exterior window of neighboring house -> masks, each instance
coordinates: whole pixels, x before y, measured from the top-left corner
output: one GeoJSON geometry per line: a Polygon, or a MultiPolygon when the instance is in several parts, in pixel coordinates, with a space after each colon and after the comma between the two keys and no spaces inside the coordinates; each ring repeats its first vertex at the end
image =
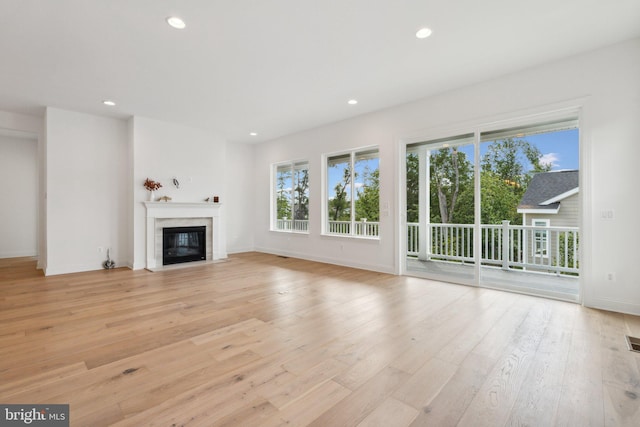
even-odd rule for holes
{"type": "Polygon", "coordinates": [[[379,155],[378,148],[366,148],[343,153],[326,156],[326,174],[324,214],[326,219],[325,224],[325,234],[359,237],[378,238],[380,213],[379,206],[379,155]]]}
{"type": "MultiPolygon", "coordinates": [[[[547,257],[549,252],[549,231],[541,229],[534,229],[534,243],[535,255],[541,257],[547,257]]],[[[548,228],[550,224],[550,220],[546,219],[534,219],[531,224],[535,227],[543,227],[548,228]]]]}
{"type": "Polygon", "coordinates": [[[309,186],[308,161],[299,161],[297,162],[280,163],[273,166],[273,214],[272,229],[278,231],[299,232],[308,233],[309,209],[309,186]]]}

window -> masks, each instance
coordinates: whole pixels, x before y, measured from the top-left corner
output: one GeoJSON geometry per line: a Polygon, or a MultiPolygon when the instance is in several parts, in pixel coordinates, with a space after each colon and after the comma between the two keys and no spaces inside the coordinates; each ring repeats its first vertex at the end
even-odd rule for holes
{"type": "MultiPolygon", "coordinates": [[[[547,257],[548,255],[549,249],[548,230],[536,229],[534,231],[534,245],[535,255],[541,257],[547,257]]],[[[531,224],[535,227],[543,227],[548,228],[550,224],[550,220],[546,219],[534,219],[531,224]]]]}
{"type": "Polygon", "coordinates": [[[308,232],[309,208],[309,195],[308,162],[306,161],[286,163],[274,165],[274,202],[273,229],[281,231],[302,232],[308,232]]]}
{"type": "Polygon", "coordinates": [[[326,160],[327,178],[326,195],[326,218],[325,229],[328,234],[378,238],[379,234],[379,156],[377,148],[370,148],[346,153],[328,156],[326,160]]]}

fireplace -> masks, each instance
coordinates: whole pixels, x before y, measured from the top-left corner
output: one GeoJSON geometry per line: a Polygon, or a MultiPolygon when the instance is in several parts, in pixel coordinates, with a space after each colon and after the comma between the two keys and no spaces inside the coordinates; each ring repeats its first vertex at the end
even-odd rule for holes
{"type": "Polygon", "coordinates": [[[162,264],[167,265],[188,262],[206,260],[206,226],[194,226],[192,227],[167,227],[163,228],[162,239],[162,264]]]}
{"type": "MultiPolygon", "coordinates": [[[[151,271],[159,271],[168,266],[163,266],[163,229],[175,227],[205,227],[205,262],[213,262],[227,258],[225,232],[222,222],[222,204],[218,203],[186,202],[144,202],[146,210],[146,268],[151,271]]],[[[190,263],[181,263],[180,266],[188,266],[190,263]]]]}

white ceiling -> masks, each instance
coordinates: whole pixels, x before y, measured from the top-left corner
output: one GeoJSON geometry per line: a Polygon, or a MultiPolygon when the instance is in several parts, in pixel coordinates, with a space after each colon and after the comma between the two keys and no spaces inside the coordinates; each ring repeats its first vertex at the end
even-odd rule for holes
{"type": "Polygon", "coordinates": [[[142,116],[213,130],[230,141],[259,142],[443,92],[553,60],[640,36],[640,0],[193,0],[0,0],[0,110],[42,115],[46,106],[117,117],[142,116]],[[188,27],[180,32],[169,27],[164,19],[172,14],[184,18],[188,27]],[[429,39],[418,40],[414,33],[425,25],[434,30],[429,39]],[[117,107],[102,106],[103,99],[115,99],[117,107]],[[360,102],[353,107],[346,102],[353,97],[360,102]],[[253,131],[260,133],[256,138],[248,135],[253,131]]]}

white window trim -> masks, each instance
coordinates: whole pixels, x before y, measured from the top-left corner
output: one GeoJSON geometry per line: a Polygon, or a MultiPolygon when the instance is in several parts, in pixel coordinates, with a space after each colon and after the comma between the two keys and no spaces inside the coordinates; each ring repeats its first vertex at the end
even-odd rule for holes
{"type": "Polygon", "coordinates": [[[322,197],[323,197],[321,214],[322,218],[321,235],[326,236],[342,238],[373,240],[380,240],[380,233],[374,236],[359,235],[355,233],[355,217],[355,201],[353,197],[355,193],[354,183],[354,179],[355,168],[351,166],[351,207],[350,234],[335,233],[329,232],[329,214],[328,210],[329,186],[329,181],[328,164],[329,158],[343,155],[349,155],[351,164],[353,166],[355,162],[354,159],[356,154],[364,151],[377,150],[378,166],[379,168],[381,163],[379,146],[373,145],[346,150],[323,154],[322,157],[322,197]]]}
{"type": "MultiPolygon", "coordinates": [[[[549,230],[540,230],[534,229],[533,233],[534,245],[534,252],[535,256],[540,256],[543,258],[548,258],[550,249],[549,230]],[[545,246],[543,255],[538,253],[538,239],[536,235],[537,231],[538,232],[544,233],[544,238],[545,246]]],[[[536,218],[531,220],[531,224],[533,227],[548,228],[550,227],[550,219],[540,219],[536,218]]]]}
{"type": "Polygon", "coordinates": [[[541,202],[540,205],[544,205],[543,206],[558,202],[566,198],[579,193],[579,187],[577,187],[573,189],[554,197],[548,200],[541,202]]]}
{"type": "MultiPolygon", "coordinates": [[[[309,224],[310,220],[307,219],[306,230],[297,230],[292,227],[288,229],[277,228],[278,219],[277,192],[276,188],[277,184],[277,178],[278,168],[284,166],[289,166],[293,172],[295,165],[299,164],[306,163],[307,167],[307,173],[309,173],[310,164],[309,160],[301,159],[290,161],[280,162],[271,164],[270,183],[270,198],[271,208],[270,231],[284,233],[309,234],[309,224]]],[[[292,205],[291,207],[292,211],[294,210],[292,205]]],[[[293,195],[292,197],[292,204],[293,202],[293,195]]],[[[309,199],[311,198],[309,194],[309,199]]]]}
{"type": "Polygon", "coordinates": [[[558,207],[554,209],[517,209],[517,213],[524,214],[540,214],[551,215],[558,214],[560,209],[560,207],[558,207]]]}

